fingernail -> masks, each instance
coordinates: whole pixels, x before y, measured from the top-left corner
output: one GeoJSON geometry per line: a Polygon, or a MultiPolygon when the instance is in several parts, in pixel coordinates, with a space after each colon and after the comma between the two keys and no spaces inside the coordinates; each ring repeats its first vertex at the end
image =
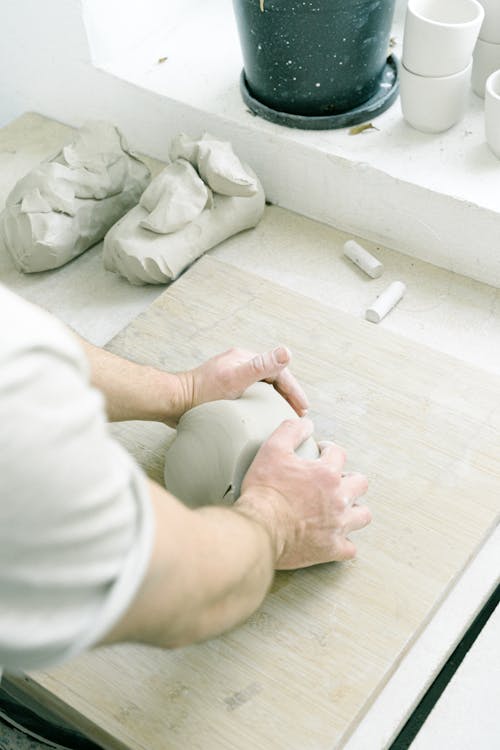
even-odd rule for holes
{"type": "Polygon", "coordinates": [[[274,358],[278,364],[286,364],[289,359],[289,355],[287,350],[283,347],[277,347],[273,352],[274,358]]]}

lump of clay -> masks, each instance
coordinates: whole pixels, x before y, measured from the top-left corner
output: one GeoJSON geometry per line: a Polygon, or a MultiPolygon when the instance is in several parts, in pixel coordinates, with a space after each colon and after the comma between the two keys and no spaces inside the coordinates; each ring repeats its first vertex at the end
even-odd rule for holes
{"type": "MultiPolygon", "coordinates": [[[[257,383],[249,388],[242,397],[236,400],[223,400],[204,404],[189,411],[180,419],[176,438],[167,451],[165,463],[165,484],[168,490],[190,507],[213,504],[231,504],[239,497],[242,480],[261,445],[284,420],[297,416],[289,404],[269,384],[257,383]]],[[[320,455],[314,438],[309,438],[298,448],[297,454],[304,458],[315,459],[320,455]]]]}
{"type": "Polygon", "coordinates": [[[180,134],[174,138],[171,145],[170,156],[173,161],[179,158],[187,159],[198,171],[201,177],[213,191],[223,195],[245,197],[250,197],[258,192],[258,185],[256,180],[244,167],[234,152],[230,143],[218,140],[206,132],[199,140],[194,141],[184,134],[180,134]]]}
{"type": "Polygon", "coordinates": [[[74,141],[63,149],[54,159],[39,165],[18,182],[7,198],[5,210],[0,214],[0,237],[10,253],[17,269],[27,273],[54,269],[68,262],[102,239],[109,228],[135,204],[148,184],[150,177],[149,170],[129,149],[120,131],[108,122],[89,122],[79,130],[74,141]]]}
{"type": "Polygon", "coordinates": [[[168,234],[179,230],[197,218],[210,200],[210,194],[208,189],[189,162],[180,159],[164,169],[141,196],[140,205],[150,213],[140,223],[141,227],[162,234],[168,234]]]}
{"type": "Polygon", "coordinates": [[[153,179],[138,205],[134,208],[107,233],[104,244],[104,264],[106,269],[119,273],[134,284],[155,283],[164,284],[174,280],[192,263],[205,252],[236,233],[255,226],[262,216],[265,205],[264,192],[257,177],[249,167],[241,163],[229,144],[207,135],[195,141],[182,134],[174,139],[171,150],[172,163],[153,179]]]}

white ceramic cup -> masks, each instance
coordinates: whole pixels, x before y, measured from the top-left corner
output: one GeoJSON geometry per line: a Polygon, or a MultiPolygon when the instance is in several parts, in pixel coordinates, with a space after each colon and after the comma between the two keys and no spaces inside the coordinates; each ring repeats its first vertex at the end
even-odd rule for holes
{"type": "Polygon", "coordinates": [[[474,52],[471,84],[474,91],[477,95],[484,98],[485,94],[485,84],[487,79],[492,73],[500,68],[500,44],[494,44],[478,39],[474,52]]]}
{"type": "Polygon", "coordinates": [[[483,7],[485,12],[485,16],[480,30],[479,37],[484,41],[496,44],[500,44],[500,0],[478,0],[483,7]]]}
{"type": "Polygon", "coordinates": [[[464,70],[451,76],[439,77],[430,77],[417,75],[401,66],[400,75],[400,88],[401,104],[404,118],[415,129],[428,133],[439,133],[449,129],[462,118],[466,108],[472,64],[472,59],[464,70]]]}
{"type": "Polygon", "coordinates": [[[466,69],[474,48],[484,16],[484,9],[477,0],[409,0],[407,10],[403,46],[403,63],[407,70],[421,76],[450,76],[466,69]]]}
{"type": "Polygon", "coordinates": [[[485,130],[487,142],[492,152],[500,159],[500,70],[497,70],[488,77],[485,88],[485,130]]]}

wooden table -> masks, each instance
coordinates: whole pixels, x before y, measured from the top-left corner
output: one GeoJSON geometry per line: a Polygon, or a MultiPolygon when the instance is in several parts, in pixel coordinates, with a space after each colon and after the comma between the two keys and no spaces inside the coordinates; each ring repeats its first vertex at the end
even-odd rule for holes
{"type": "MultiPolygon", "coordinates": [[[[283,748],[301,750],[343,747],[438,607],[445,599],[498,522],[500,466],[500,416],[498,378],[206,256],[112,341],[110,350],[171,369],[187,368],[234,343],[261,350],[281,340],[297,352],[293,368],[309,393],[318,438],[332,436],[347,449],[351,466],[369,475],[374,524],[356,537],[360,554],[355,562],[328,565],[277,575],[271,594],[244,626],[209,643],[171,652],[128,645],[96,651],[65,666],[19,679],[16,683],[108,748],[160,750],[167,748],[283,748]]],[[[173,432],[156,424],[120,424],[115,433],[154,478],[161,479],[163,454],[173,432]]]]}

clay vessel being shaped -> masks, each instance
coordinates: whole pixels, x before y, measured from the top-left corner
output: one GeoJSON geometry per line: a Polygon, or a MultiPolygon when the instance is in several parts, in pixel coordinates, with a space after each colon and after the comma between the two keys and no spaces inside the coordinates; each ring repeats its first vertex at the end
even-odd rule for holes
{"type": "Polygon", "coordinates": [[[0,215],[0,237],[11,255],[17,269],[26,273],[49,270],[62,266],[102,239],[109,228],[136,203],[149,182],[150,173],[147,167],[131,152],[119,130],[108,122],[89,122],[79,130],[74,141],[51,160],[39,165],[18,182],[7,198],[6,207],[0,215]]]}
{"type": "Polygon", "coordinates": [[[121,219],[106,235],[103,254],[105,269],[121,274],[132,284],[165,284],[174,280],[201,255],[232,235],[255,226],[262,216],[265,206],[264,191],[253,171],[239,160],[229,144],[206,134],[196,141],[182,134],[173,139],[171,151],[172,162],[154,178],[137,206],[121,219]]]}
{"type": "MultiPolygon", "coordinates": [[[[290,406],[269,384],[257,383],[249,388],[242,397],[236,400],[224,400],[207,403],[190,410],[180,419],[176,438],[167,451],[165,463],[165,484],[168,490],[190,507],[218,504],[231,505],[239,496],[242,481],[260,446],[284,420],[298,417],[290,406]]],[[[320,453],[314,438],[309,438],[296,451],[302,458],[317,459],[320,453]]]]}

